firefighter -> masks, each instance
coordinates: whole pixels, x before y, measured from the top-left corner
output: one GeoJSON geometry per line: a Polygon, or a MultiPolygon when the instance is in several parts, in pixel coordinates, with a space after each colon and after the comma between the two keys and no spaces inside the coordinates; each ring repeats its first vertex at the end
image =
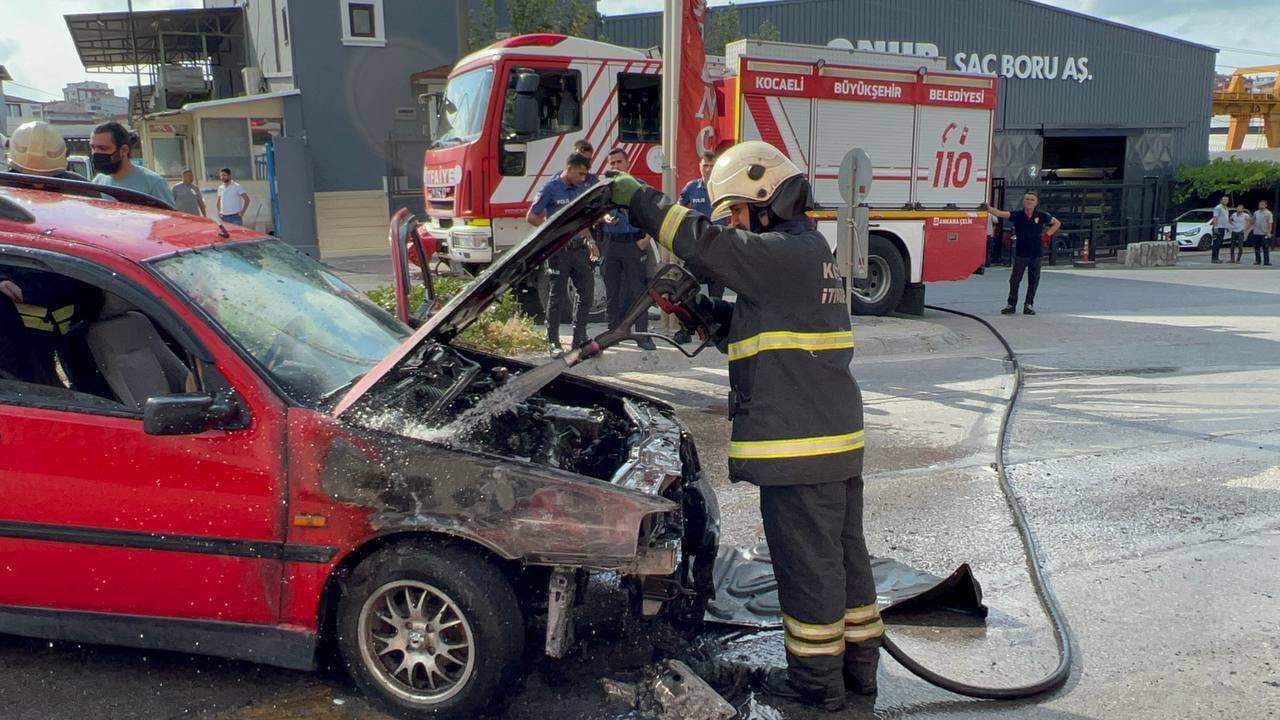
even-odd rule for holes
{"type": "Polygon", "coordinates": [[[630,211],[632,222],[682,259],[696,276],[711,278],[737,293],[726,338],[730,380],[729,413],[733,425],[728,457],[730,478],[759,485],[761,514],[777,579],[784,622],[787,669],[771,669],[758,679],[765,692],[835,712],[845,706],[847,692],[874,696],[882,626],[876,603],[876,591],[863,532],[863,417],[861,393],[850,369],[854,346],[844,284],[826,240],[805,213],[813,207],[811,189],[805,176],[779,149],[761,141],[738,143],[718,157],[707,181],[713,210],[710,218],[674,202],[625,174],[613,178],[612,200],[630,211]],[[727,216],[727,227],[712,223],[727,216]]]}

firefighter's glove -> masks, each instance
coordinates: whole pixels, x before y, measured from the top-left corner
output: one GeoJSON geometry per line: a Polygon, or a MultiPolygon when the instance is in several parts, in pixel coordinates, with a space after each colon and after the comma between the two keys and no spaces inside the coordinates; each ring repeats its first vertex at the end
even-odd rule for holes
{"type": "Polygon", "coordinates": [[[641,183],[629,174],[615,171],[605,172],[605,176],[611,179],[611,199],[614,204],[623,207],[629,207],[631,201],[635,194],[641,188],[641,183]]]}

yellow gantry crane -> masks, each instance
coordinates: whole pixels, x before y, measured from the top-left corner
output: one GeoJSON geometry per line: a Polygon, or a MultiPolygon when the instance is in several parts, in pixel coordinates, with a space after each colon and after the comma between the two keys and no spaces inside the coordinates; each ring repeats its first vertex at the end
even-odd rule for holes
{"type": "Polygon", "coordinates": [[[1235,70],[1226,90],[1213,93],[1212,111],[1213,115],[1230,115],[1226,149],[1233,150],[1241,149],[1252,118],[1260,115],[1264,122],[1263,128],[1268,148],[1280,148],[1280,75],[1269,92],[1250,92],[1245,89],[1245,75],[1280,74],[1279,65],[1240,68],[1235,70]]]}

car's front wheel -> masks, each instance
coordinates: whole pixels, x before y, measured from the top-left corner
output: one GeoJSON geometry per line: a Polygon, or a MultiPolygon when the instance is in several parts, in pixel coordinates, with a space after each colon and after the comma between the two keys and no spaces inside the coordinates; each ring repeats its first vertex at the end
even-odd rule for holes
{"type": "Polygon", "coordinates": [[[366,695],[399,716],[413,718],[470,718],[488,706],[517,675],[524,639],[523,618],[510,584],[499,570],[474,553],[461,548],[418,542],[397,544],[374,553],[356,568],[345,588],[338,608],[338,645],[349,674],[366,695]]]}
{"type": "Polygon", "coordinates": [[[1202,251],[1210,249],[1212,240],[1212,236],[1209,234],[1203,234],[1200,238],[1196,247],[1196,250],[1202,251]]]}

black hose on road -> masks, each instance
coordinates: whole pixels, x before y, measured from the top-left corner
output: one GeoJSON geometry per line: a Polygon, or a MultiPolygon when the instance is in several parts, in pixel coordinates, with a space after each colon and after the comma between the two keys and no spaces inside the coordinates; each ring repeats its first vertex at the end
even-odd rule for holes
{"type": "Polygon", "coordinates": [[[1005,409],[998,436],[996,467],[1000,486],[1023,543],[1028,571],[1040,603],[1051,623],[1058,648],[1059,660],[1057,667],[1041,680],[1024,686],[997,688],[976,686],[950,679],[924,666],[912,658],[886,635],[883,639],[884,648],[893,658],[914,674],[929,683],[956,694],[982,699],[1005,700],[1028,698],[1056,690],[1068,681],[1074,660],[1075,650],[1065,616],[1051,588],[1044,569],[1042,555],[1023,508],[1014,491],[1005,468],[1005,444],[1013,411],[1024,384],[1024,374],[1016,354],[1006,339],[986,320],[971,313],[926,304],[926,308],[971,319],[984,325],[1001,343],[1014,370],[1015,384],[1005,409]]]}

